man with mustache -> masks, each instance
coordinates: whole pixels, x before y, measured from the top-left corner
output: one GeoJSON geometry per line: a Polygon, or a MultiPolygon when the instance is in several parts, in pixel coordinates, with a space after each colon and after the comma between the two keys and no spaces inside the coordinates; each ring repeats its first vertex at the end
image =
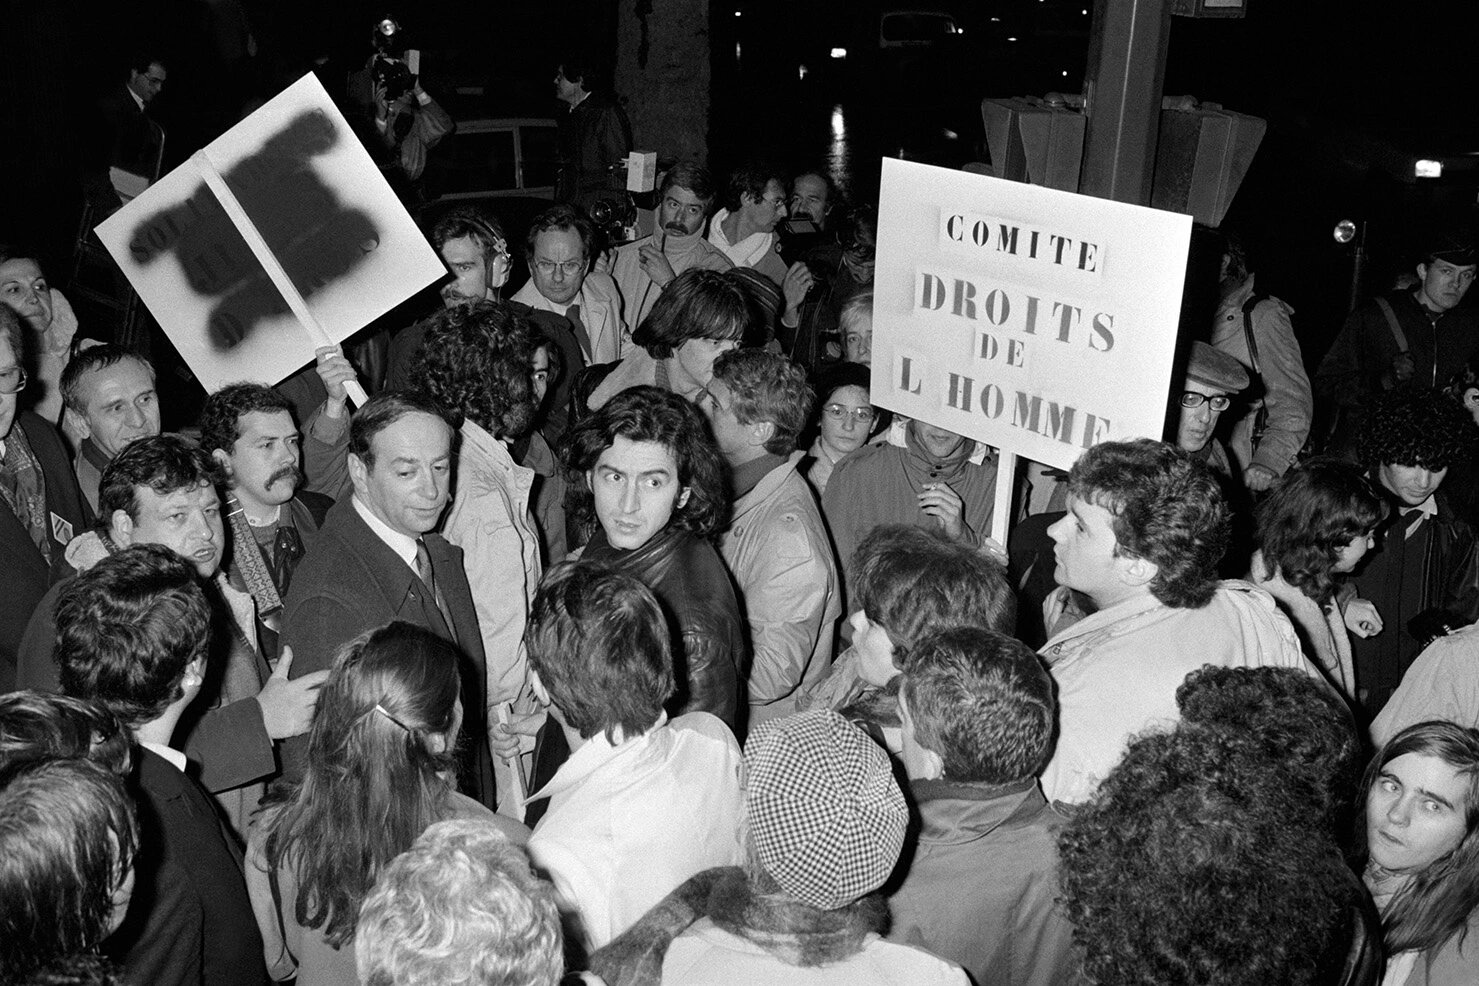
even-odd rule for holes
{"type": "Polygon", "coordinates": [[[723,271],[735,265],[718,247],[706,241],[703,229],[717,193],[709,172],[699,165],[685,162],[677,165],[667,172],[658,191],[657,229],[654,233],[618,248],[610,262],[598,265],[598,270],[607,270],[615,280],[622,297],[624,322],[635,329],[651,310],[663,290],[681,273],[692,268],[723,271]]]}
{"type": "Polygon", "coordinates": [[[229,577],[234,588],[251,594],[256,604],[257,631],[263,654],[271,661],[277,657],[282,605],[294,571],[317,534],[332,498],[300,489],[304,479],[300,464],[301,436],[293,420],[291,402],[271,388],[251,383],[231,384],[207,398],[200,420],[202,446],[221,466],[226,482],[223,487],[226,533],[231,543],[229,577]]]}

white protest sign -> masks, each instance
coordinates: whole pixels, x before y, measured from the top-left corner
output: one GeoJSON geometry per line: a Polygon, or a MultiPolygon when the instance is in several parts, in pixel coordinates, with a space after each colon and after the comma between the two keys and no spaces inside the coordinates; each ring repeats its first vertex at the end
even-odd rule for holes
{"type": "Polygon", "coordinates": [[[1086,448],[1106,440],[1162,436],[1191,227],[1191,217],[979,175],[888,159],[883,162],[877,246],[871,396],[873,403],[1000,448],[1007,463],[1015,454],[1067,469],[1086,448]]]}
{"type": "Polygon", "coordinates": [[[97,234],[207,392],[238,380],[276,384],[312,360],[317,346],[339,343],[447,272],[317,79],[309,73],[98,226],[97,234]]]}

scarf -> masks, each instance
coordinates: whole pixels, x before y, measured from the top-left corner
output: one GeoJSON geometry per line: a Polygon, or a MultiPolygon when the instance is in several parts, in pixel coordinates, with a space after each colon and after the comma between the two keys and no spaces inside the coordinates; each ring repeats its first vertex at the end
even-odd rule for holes
{"type": "Polygon", "coordinates": [[[719,928],[752,943],[791,966],[816,967],[838,962],[861,951],[869,934],[883,931],[888,919],[887,903],[876,893],[833,911],[819,910],[789,897],[764,872],[750,873],[738,867],[720,867],[701,872],[680,885],[627,931],[590,957],[590,970],[603,978],[608,986],[660,986],[665,955],[674,940],[700,919],[707,917],[719,928]]]}
{"type": "Polygon", "coordinates": [[[52,561],[51,540],[47,519],[45,480],[39,463],[22,428],[15,425],[0,447],[0,498],[13,512],[48,565],[52,561]]]}
{"type": "Polygon", "coordinates": [[[227,519],[231,529],[234,573],[240,578],[241,586],[253,597],[259,621],[275,632],[281,615],[282,603],[281,594],[285,592],[292,566],[303,553],[302,542],[295,527],[291,523],[279,522],[271,558],[267,558],[257,542],[243,508],[234,494],[228,491],[226,495],[227,519]]]}

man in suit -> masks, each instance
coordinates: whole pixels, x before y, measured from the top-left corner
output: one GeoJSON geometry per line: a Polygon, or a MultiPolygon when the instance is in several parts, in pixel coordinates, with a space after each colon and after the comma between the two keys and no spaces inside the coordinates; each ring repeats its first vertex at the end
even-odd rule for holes
{"type": "Polygon", "coordinates": [[[84,181],[85,193],[99,220],[117,210],[123,203],[111,180],[109,169],[116,168],[147,181],[156,180],[164,133],[147,113],[147,106],[164,88],[168,75],[165,65],[151,54],[141,53],[132,60],[126,82],[111,89],[99,100],[84,181]]]}
{"type": "Polygon", "coordinates": [[[622,320],[620,295],[610,274],[589,270],[595,229],[582,213],[566,204],[548,209],[533,220],[526,240],[526,258],[530,272],[530,279],[512,298],[538,311],[546,311],[567,317],[579,344],[584,365],[607,363],[620,359],[631,345],[626,323],[622,320]]]}
{"type": "MultiPolygon", "coordinates": [[[[294,676],[331,667],[338,648],[360,634],[396,619],[422,626],[457,645],[465,656],[461,699],[464,711],[459,769],[463,791],[491,806],[493,790],[484,696],[486,666],[479,626],[460,550],[434,532],[450,499],[453,430],[431,399],[412,391],[389,391],[372,398],[352,417],[347,465],[353,492],[329,510],[314,550],[296,571],[286,602],[283,642],[294,653],[294,676]]],[[[290,779],[301,777],[307,753],[306,739],[284,744],[284,772],[290,779]]]]}
{"type": "Polygon", "coordinates": [[[6,591],[0,593],[0,687],[10,688],[15,679],[20,644],[26,625],[51,583],[51,564],[61,555],[70,539],[84,528],[86,512],[77,483],[59,436],[38,414],[19,410],[19,399],[28,381],[22,362],[23,331],[17,314],[0,304],[0,558],[6,559],[6,591]]]}
{"type": "Polygon", "coordinates": [[[162,545],[135,545],[110,556],[68,583],[59,597],[57,654],[65,693],[95,703],[118,716],[132,731],[136,744],[129,788],[138,808],[140,840],[133,897],[122,925],[104,944],[108,955],[122,965],[125,981],[163,986],[261,986],[267,982],[262,943],[245,890],[241,850],[227,833],[209,795],[186,772],[186,757],[170,745],[178,721],[200,690],[205,677],[212,613],[193,565],[162,545]]]}

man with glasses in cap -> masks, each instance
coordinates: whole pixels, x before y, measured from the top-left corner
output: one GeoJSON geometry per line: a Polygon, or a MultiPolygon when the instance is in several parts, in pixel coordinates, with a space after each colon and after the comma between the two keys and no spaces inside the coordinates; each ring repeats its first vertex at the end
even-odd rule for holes
{"type": "Polygon", "coordinates": [[[1206,465],[1220,477],[1231,480],[1239,475],[1225,445],[1214,435],[1221,415],[1248,385],[1249,379],[1246,369],[1236,358],[1200,341],[1194,341],[1181,392],[1175,444],[1206,465]]]}
{"type": "Polygon", "coordinates": [[[0,306],[0,557],[7,559],[6,591],[0,594],[0,689],[14,684],[18,649],[30,616],[51,584],[51,567],[74,535],[83,531],[86,523],[85,509],[76,478],[59,435],[51,425],[32,411],[19,409],[19,400],[28,382],[23,363],[23,328],[18,316],[6,306],[0,306]]]}

